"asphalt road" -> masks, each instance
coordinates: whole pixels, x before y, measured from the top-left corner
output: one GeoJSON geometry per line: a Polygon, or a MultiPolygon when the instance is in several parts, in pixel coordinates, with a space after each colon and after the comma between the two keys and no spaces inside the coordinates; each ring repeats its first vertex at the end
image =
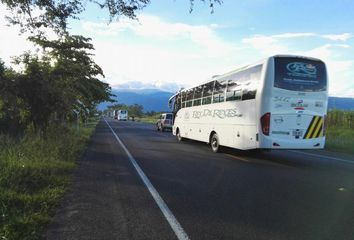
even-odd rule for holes
{"type": "Polygon", "coordinates": [[[206,144],[189,140],[179,143],[170,132],[157,132],[153,126],[134,122],[119,122],[109,118],[101,120],[87,150],[80,160],[75,176],[73,187],[65,197],[46,233],[42,235],[44,239],[214,239],[317,239],[322,240],[343,239],[354,240],[354,156],[340,155],[324,151],[274,151],[261,154],[226,149],[223,153],[213,154],[206,144]]]}

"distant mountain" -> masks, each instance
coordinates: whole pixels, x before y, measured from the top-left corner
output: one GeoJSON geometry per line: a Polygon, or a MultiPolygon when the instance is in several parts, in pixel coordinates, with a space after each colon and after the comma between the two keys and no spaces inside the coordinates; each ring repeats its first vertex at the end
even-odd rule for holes
{"type": "MultiPolygon", "coordinates": [[[[113,89],[111,92],[117,96],[118,103],[130,105],[134,104],[138,104],[143,106],[145,111],[170,111],[168,107],[168,100],[174,93],[164,91],[157,89],[113,89]]],[[[348,110],[354,110],[354,98],[329,97],[328,108],[329,110],[333,109],[348,110]]],[[[103,103],[98,106],[98,110],[103,110],[107,108],[107,106],[112,105],[111,103],[103,103]]]]}
{"type": "Polygon", "coordinates": [[[354,110],[354,98],[349,98],[333,97],[329,97],[328,105],[328,109],[330,110],[332,109],[349,110],[354,110]]]}
{"type": "MultiPolygon", "coordinates": [[[[145,111],[170,111],[168,107],[168,102],[169,98],[173,95],[173,93],[167,92],[157,89],[112,89],[112,93],[116,95],[117,103],[129,105],[138,104],[143,106],[145,111]]],[[[113,104],[105,102],[106,103],[102,103],[98,106],[98,110],[104,110],[109,106],[113,104]]]]}

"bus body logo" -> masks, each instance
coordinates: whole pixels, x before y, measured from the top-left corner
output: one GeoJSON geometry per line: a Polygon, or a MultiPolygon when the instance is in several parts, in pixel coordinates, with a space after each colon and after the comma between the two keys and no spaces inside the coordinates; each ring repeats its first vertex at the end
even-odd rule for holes
{"type": "Polygon", "coordinates": [[[192,117],[198,119],[208,117],[224,119],[226,118],[241,117],[242,117],[242,113],[241,115],[236,108],[232,109],[218,109],[212,110],[208,109],[204,109],[200,111],[193,111],[192,117]]]}
{"type": "Polygon", "coordinates": [[[286,65],[287,70],[292,73],[291,74],[291,75],[298,76],[312,77],[316,77],[317,71],[316,66],[313,65],[309,63],[297,62],[291,62],[286,65]]]}

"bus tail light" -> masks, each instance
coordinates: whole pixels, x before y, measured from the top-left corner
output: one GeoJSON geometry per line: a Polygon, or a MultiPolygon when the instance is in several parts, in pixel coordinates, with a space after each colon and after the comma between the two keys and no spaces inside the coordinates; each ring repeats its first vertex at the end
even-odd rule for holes
{"type": "Polygon", "coordinates": [[[269,136],[270,124],[270,118],[271,114],[268,112],[269,113],[265,113],[261,118],[261,125],[263,134],[269,136]]]}

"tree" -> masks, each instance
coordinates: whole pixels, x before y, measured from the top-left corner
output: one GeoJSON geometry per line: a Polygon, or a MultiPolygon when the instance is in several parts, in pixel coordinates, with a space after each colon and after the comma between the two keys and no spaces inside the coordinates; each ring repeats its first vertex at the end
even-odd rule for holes
{"type": "Polygon", "coordinates": [[[15,63],[24,65],[24,72],[16,73],[6,69],[3,63],[0,62],[1,91],[0,106],[0,112],[3,122],[10,122],[19,128],[21,122],[32,123],[37,131],[43,131],[52,121],[55,116],[63,122],[75,111],[86,118],[89,113],[93,113],[97,104],[103,101],[112,101],[109,85],[99,80],[98,77],[103,75],[102,69],[92,60],[91,55],[88,51],[93,49],[90,39],[79,36],[65,36],[58,40],[50,41],[43,37],[30,38],[30,39],[43,48],[43,57],[33,56],[27,53],[15,59],[15,63]],[[26,117],[20,120],[21,115],[26,117]]]}
{"type": "Polygon", "coordinates": [[[141,105],[135,104],[128,107],[128,109],[129,115],[133,117],[141,117],[143,114],[143,106],[141,105]]]}
{"type": "Polygon", "coordinates": [[[26,126],[28,113],[26,110],[26,105],[23,99],[18,96],[18,74],[11,69],[7,68],[0,58],[0,131],[3,132],[5,131],[10,133],[13,135],[19,134],[22,129],[26,126]]]}
{"type": "Polygon", "coordinates": [[[76,35],[70,36],[68,35],[58,40],[50,41],[43,37],[33,37],[30,39],[40,46],[46,51],[48,57],[55,61],[52,74],[57,78],[63,88],[67,89],[66,98],[73,104],[77,106],[81,105],[87,108],[91,109],[99,103],[103,101],[115,101],[111,99],[112,94],[110,93],[111,89],[109,85],[99,80],[98,77],[104,77],[102,69],[93,61],[92,56],[93,55],[88,52],[94,50],[93,45],[90,43],[91,39],[76,35]],[[78,99],[82,104],[76,104],[78,99]]]}

